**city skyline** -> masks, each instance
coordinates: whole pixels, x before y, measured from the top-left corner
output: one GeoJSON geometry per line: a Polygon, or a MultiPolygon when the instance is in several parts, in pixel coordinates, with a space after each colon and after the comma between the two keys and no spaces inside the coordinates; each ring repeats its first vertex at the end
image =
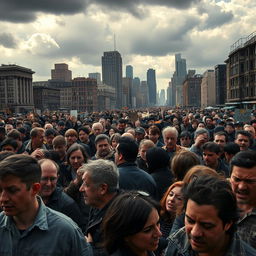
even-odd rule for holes
{"type": "Polygon", "coordinates": [[[215,65],[223,63],[228,57],[230,46],[240,38],[247,36],[256,30],[254,10],[256,6],[255,0],[213,1],[208,0],[160,1],[153,0],[117,1],[89,1],[81,0],[69,1],[59,0],[51,1],[47,0],[40,4],[36,1],[27,0],[23,1],[13,0],[12,2],[2,1],[0,5],[0,36],[1,64],[15,64],[32,69],[35,73],[32,80],[37,81],[49,79],[51,70],[55,63],[67,63],[74,77],[85,76],[89,73],[101,73],[101,57],[103,52],[114,50],[114,33],[116,37],[116,48],[123,57],[123,70],[126,65],[133,65],[133,77],[138,77],[142,80],[146,80],[146,73],[149,68],[156,69],[157,90],[166,89],[175,69],[175,54],[180,52],[187,61],[187,69],[194,69],[201,74],[208,69],[213,69],[215,65]]]}

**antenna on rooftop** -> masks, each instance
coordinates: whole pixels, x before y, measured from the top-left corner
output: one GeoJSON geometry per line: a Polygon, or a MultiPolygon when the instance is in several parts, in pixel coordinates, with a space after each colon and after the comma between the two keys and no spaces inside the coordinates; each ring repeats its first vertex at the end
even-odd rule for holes
{"type": "Polygon", "coordinates": [[[114,33],[114,51],[116,51],[116,35],[114,33]]]}

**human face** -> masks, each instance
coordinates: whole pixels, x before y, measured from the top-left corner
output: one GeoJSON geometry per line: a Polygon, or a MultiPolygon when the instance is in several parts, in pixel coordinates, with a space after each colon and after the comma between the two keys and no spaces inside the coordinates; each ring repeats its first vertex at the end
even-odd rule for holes
{"type": "Polygon", "coordinates": [[[87,204],[93,207],[99,207],[100,203],[100,198],[99,187],[95,185],[91,179],[90,174],[87,172],[85,172],[82,177],[83,182],[79,190],[81,192],[82,192],[86,205],[87,204]]]}
{"type": "Polygon", "coordinates": [[[66,155],[66,151],[67,147],[64,145],[56,145],[58,146],[54,146],[54,151],[56,151],[59,155],[61,158],[65,156],[66,155]]]}
{"type": "Polygon", "coordinates": [[[182,198],[181,187],[179,186],[175,186],[170,192],[166,199],[166,208],[167,212],[171,213],[175,213],[177,208],[178,206],[179,208],[182,204],[182,198]]]}
{"type": "Polygon", "coordinates": [[[166,131],[168,132],[165,132],[164,137],[164,142],[167,148],[170,149],[174,149],[176,147],[177,139],[176,134],[175,136],[174,132],[170,131],[166,131]]]}
{"type": "Polygon", "coordinates": [[[102,133],[103,132],[103,128],[101,124],[100,123],[98,124],[93,125],[92,130],[95,136],[96,136],[102,133]]]}
{"type": "Polygon", "coordinates": [[[110,152],[111,151],[109,141],[108,143],[107,139],[103,139],[105,140],[101,140],[97,142],[96,147],[97,152],[100,157],[104,157],[107,156],[110,152]]]}
{"type": "Polygon", "coordinates": [[[118,143],[117,141],[113,139],[111,143],[112,148],[115,149],[118,143]]]}
{"type": "Polygon", "coordinates": [[[250,141],[248,137],[241,134],[238,134],[237,139],[236,137],[235,144],[236,142],[239,146],[241,151],[246,150],[248,149],[250,145],[250,141]]]}
{"type": "Polygon", "coordinates": [[[191,139],[188,137],[181,137],[180,140],[180,145],[184,147],[190,147],[191,145],[191,139]]]}
{"type": "Polygon", "coordinates": [[[52,142],[54,138],[54,135],[47,135],[49,136],[45,136],[46,143],[49,145],[52,145],[52,142]]]}
{"type": "Polygon", "coordinates": [[[149,216],[145,225],[141,231],[133,235],[126,237],[125,239],[127,242],[128,247],[137,255],[143,255],[147,253],[149,251],[154,251],[158,248],[159,239],[162,235],[161,230],[160,232],[159,216],[157,211],[154,207],[149,215],[149,216]]]}
{"type": "Polygon", "coordinates": [[[229,134],[233,133],[235,129],[231,126],[230,125],[226,125],[225,130],[228,134],[229,134]]]}
{"type": "Polygon", "coordinates": [[[40,195],[44,198],[50,197],[55,190],[56,188],[58,175],[57,174],[57,169],[55,165],[53,163],[49,162],[44,162],[41,166],[42,173],[40,182],[41,186],[40,195]]]}
{"type": "Polygon", "coordinates": [[[41,147],[43,145],[44,139],[44,132],[38,132],[37,136],[33,138],[35,139],[33,140],[34,142],[37,147],[41,147]]]}
{"type": "Polygon", "coordinates": [[[220,146],[221,148],[222,150],[226,144],[226,140],[225,135],[215,135],[214,138],[214,142],[220,146]]]}
{"type": "MultiPolygon", "coordinates": [[[[25,183],[21,182],[20,178],[12,175],[9,175],[4,178],[0,180],[0,207],[2,207],[3,212],[8,216],[12,216],[15,218],[19,218],[26,217],[34,208],[36,197],[35,197],[38,191],[34,184],[28,189],[25,183]]],[[[38,184],[37,188],[39,189],[40,185],[38,184]]]]}
{"type": "Polygon", "coordinates": [[[9,145],[6,145],[2,147],[2,151],[7,151],[16,153],[18,151],[16,150],[15,150],[13,146],[9,145]]]}
{"type": "Polygon", "coordinates": [[[205,128],[205,124],[203,123],[199,123],[198,126],[198,128],[205,128]]]}
{"type": "Polygon", "coordinates": [[[145,162],[146,160],[146,154],[147,150],[151,147],[149,147],[145,145],[144,145],[140,147],[139,153],[141,157],[145,162]]]}
{"type": "Polygon", "coordinates": [[[236,195],[237,201],[240,204],[245,204],[250,205],[254,207],[256,206],[256,169],[255,167],[251,168],[247,168],[235,166],[233,166],[231,177],[231,183],[233,191],[236,195]]]}
{"type": "Polygon", "coordinates": [[[209,151],[210,150],[204,150],[203,153],[203,159],[207,167],[208,166],[212,168],[216,167],[218,163],[218,161],[219,155],[217,153],[209,151]]]}
{"type": "Polygon", "coordinates": [[[226,232],[231,226],[231,223],[224,224],[222,220],[218,217],[218,210],[212,205],[199,205],[195,202],[190,199],[188,199],[185,215],[185,228],[192,248],[194,252],[201,253],[210,253],[213,255],[219,255],[220,251],[224,249],[228,236],[226,232]]]}
{"type": "Polygon", "coordinates": [[[81,151],[79,150],[75,150],[77,151],[72,152],[69,158],[70,165],[71,165],[74,170],[76,170],[80,167],[81,167],[85,160],[83,155],[81,151]]]}
{"type": "Polygon", "coordinates": [[[76,142],[77,140],[77,136],[74,134],[66,134],[65,136],[67,143],[68,146],[70,146],[76,142]]]}
{"type": "Polygon", "coordinates": [[[115,131],[112,127],[109,131],[109,136],[111,137],[115,132],[115,131]]]}
{"type": "Polygon", "coordinates": [[[82,130],[80,130],[79,133],[79,140],[84,143],[87,143],[88,141],[89,135],[82,130]]]}
{"type": "Polygon", "coordinates": [[[149,129],[149,134],[148,135],[150,140],[154,142],[156,144],[159,138],[159,134],[157,133],[152,133],[151,129],[150,131],[149,129]]]}
{"type": "Polygon", "coordinates": [[[244,130],[249,132],[252,136],[254,139],[255,137],[255,130],[253,126],[248,126],[244,128],[244,130]]]}

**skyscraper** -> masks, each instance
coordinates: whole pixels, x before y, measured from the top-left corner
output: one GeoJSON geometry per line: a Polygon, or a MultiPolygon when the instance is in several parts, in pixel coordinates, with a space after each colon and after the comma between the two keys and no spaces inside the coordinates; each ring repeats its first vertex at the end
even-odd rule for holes
{"type": "Polygon", "coordinates": [[[100,84],[101,80],[101,74],[97,72],[93,73],[90,73],[88,74],[90,79],[91,78],[92,78],[97,80],[97,84],[100,84]]]}
{"type": "Polygon", "coordinates": [[[154,69],[148,69],[147,72],[147,78],[148,90],[149,100],[149,104],[153,106],[156,105],[156,96],[157,90],[155,71],[154,69]]]}
{"type": "Polygon", "coordinates": [[[216,104],[219,105],[224,105],[226,101],[227,95],[226,77],[226,64],[219,64],[215,66],[215,74],[216,92],[216,104]]]}
{"type": "Polygon", "coordinates": [[[55,69],[52,69],[51,72],[51,79],[54,80],[60,80],[66,82],[71,82],[72,78],[72,72],[68,69],[68,65],[64,63],[58,63],[60,64],[55,64],[55,69]]]}
{"type": "Polygon", "coordinates": [[[102,57],[102,75],[103,83],[115,88],[116,92],[116,108],[122,108],[123,104],[122,95],[123,91],[122,84],[122,59],[120,53],[117,51],[110,51],[108,52],[104,52],[104,54],[102,57]]]}
{"type": "Polygon", "coordinates": [[[133,79],[133,67],[131,65],[127,65],[126,68],[126,77],[129,78],[133,79]]]}

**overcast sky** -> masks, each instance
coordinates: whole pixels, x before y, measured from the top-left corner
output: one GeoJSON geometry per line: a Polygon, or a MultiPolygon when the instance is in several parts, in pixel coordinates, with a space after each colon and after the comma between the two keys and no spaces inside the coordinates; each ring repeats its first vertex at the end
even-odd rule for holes
{"type": "Polygon", "coordinates": [[[54,67],[54,63],[67,63],[74,77],[81,76],[87,77],[89,72],[101,72],[101,57],[104,51],[114,50],[114,33],[116,37],[116,45],[123,58],[123,76],[125,76],[125,66],[131,64],[134,68],[134,75],[145,81],[147,68],[155,68],[156,72],[158,89],[166,89],[175,68],[174,63],[174,53],[180,53],[187,61],[187,69],[196,69],[198,74],[208,69],[213,69],[216,64],[223,63],[228,56],[232,44],[240,38],[247,36],[256,30],[256,0],[250,0],[152,0],[43,0],[39,1],[31,0],[0,0],[0,59],[2,64],[15,64],[30,68],[36,72],[33,77],[33,81],[50,80],[50,70],[54,67]]]}

